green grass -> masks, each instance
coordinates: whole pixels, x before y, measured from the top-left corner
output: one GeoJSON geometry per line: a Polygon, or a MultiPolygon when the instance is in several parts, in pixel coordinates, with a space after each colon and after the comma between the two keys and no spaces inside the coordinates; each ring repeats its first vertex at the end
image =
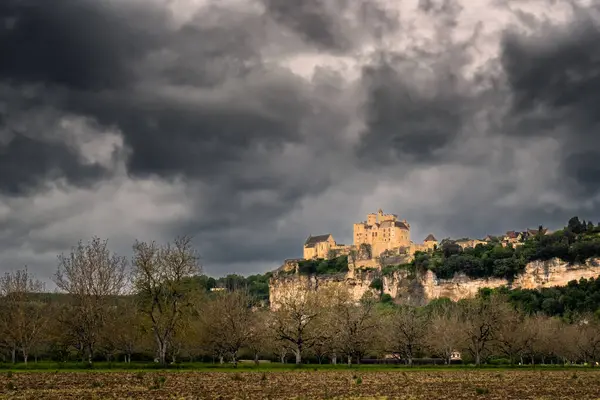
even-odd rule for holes
{"type": "Polygon", "coordinates": [[[542,369],[551,370],[595,370],[595,368],[580,366],[546,365],[531,366],[485,365],[478,367],[471,365],[454,365],[450,366],[438,365],[430,365],[416,366],[371,364],[367,365],[325,364],[303,364],[299,366],[292,364],[266,363],[256,366],[251,363],[242,363],[235,367],[230,364],[192,363],[184,363],[163,367],[155,363],[133,362],[129,364],[118,362],[111,363],[105,362],[96,362],[90,367],[87,363],[75,362],[65,362],[61,363],[46,361],[26,365],[22,363],[13,364],[5,363],[0,363],[0,373],[12,371],[17,372],[40,372],[44,371],[51,372],[85,372],[92,371],[107,372],[111,371],[118,372],[129,371],[133,372],[142,371],[188,371],[241,372],[295,371],[299,370],[308,371],[337,371],[341,370],[356,371],[426,371],[453,370],[472,370],[476,369],[495,370],[509,370],[513,369],[526,370],[538,370],[542,369]]]}

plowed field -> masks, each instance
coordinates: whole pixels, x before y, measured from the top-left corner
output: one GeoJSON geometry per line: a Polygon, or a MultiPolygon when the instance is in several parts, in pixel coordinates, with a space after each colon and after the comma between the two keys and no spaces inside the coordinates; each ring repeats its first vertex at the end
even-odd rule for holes
{"type": "Polygon", "coordinates": [[[4,372],[0,373],[0,399],[224,399],[428,399],[595,399],[600,399],[600,371],[586,370],[569,371],[467,370],[437,370],[433,371],[394,371],[386,372],[364,371],[333,371],[229,372],[21,372],[12,374],[4,372]]]}

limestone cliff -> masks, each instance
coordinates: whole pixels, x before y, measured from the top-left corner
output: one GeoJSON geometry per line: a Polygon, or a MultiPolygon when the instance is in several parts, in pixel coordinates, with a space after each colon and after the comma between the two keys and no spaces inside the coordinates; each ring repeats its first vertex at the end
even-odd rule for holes
{"type": "MultiPolygon", "coordinates": [[[[545,287],[564,286],[570,281],[585,278],[595,278],[600,276],[600,258],[594,258],[589,260],[584,264],[569,264],[558,259],[531,262],[526,267],[524,273],[518,276],[512,283],[504,279],[493,278],[487,279],[471,279],[464,275],[458,275],[449,280],[438,279],[434,273],[429,271],[422,276],[410,276],[408,271],[403,270],[397,271],[390,275],[381,277],[383,285],[383,293],[388,294],[399,301],[414,304],[424,304],[436,298],[446,297],[455,301],[461,299],[475,296],[481,288],[494,288],[505,286],[516,288],[537,289],[545,287]]],[[[371,269],[360,269],[352,270],[345,274],[330,276],[303,276],[297,274],[297,260],[288,260],[274,275],[270,283],[270,298],[271,304],[276,304],[285,294],[299,290],[317,290],[336,286],[346,288],[357,302],[367,291],[373,291],[370,287],[374,280],[380,276],[378,271],[371,269]]]]}

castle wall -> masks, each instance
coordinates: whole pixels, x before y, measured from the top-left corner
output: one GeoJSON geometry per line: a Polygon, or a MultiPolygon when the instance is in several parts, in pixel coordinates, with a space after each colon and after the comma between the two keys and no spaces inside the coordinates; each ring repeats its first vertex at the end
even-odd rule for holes
{"type": "MultiPolygon", "coordinates": [[[[433,272],[429,271],[424,276],[417,278],[410,277],[407,271],[400,270],[391,275],[383,277],[383,292],[403,302],[408,302],[412,304],[424,304],[436,298],[446,297],[456,301],[461,299],[473,297],[483,288],[495,288],[511,285],[507,280],[495,278],[487,279],[471,279],[462,274],[447,280],[438,279],[433,272]]],[[[351,268],[348,274],[331,277],[288,275],[280,275],[273,278],[270,283],[270,296],[272,304],[276,303],[283,293],[287,293],[291,291],[314,290],[331,287],[344,288],[349,291],[355,301],[359,301],[366,292],[371,291],[370,286],[373,281],[379,274],[374,271],[351,268]]],[[[558,259],[531,262],[526,267],[524,273],[517,277],[512,284],[513,288],[538,289],[545,287],[565,286],[572,280],[595,278],[600,277],[600,258],[593,258],[582,264],[571,265],[558,259]]]]}
{"type": "Polygon", "coordinates": [[[309,259],[316,258],[317,256],[317,252],[315,247],[307,247],[305,246],[303,250],[303,258],[305,259],[309,259]]]}
{"type": "Polygon", "coordinates": [[[413,254],[418,251],[426,252],[434,249],[434,248],[437,244],[438,243],[433,241],[429,241],[421,244],[413,243],[410,244],[410,254],[413,254]]]}

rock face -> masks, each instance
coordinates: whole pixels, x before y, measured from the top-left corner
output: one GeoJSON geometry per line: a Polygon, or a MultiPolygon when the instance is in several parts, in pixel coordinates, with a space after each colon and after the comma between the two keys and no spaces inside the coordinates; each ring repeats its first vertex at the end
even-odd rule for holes
{"type": "MultiPolygon", "coordinates": [[[[526,267],[524,273],[520,275],[512,282],[500,278],[480,279],[471,279],[464,275],[457,275],[453,278],[448,280],[438,279],[434,273],[429,271],[423,276],[410,276],[408,272],[403,270],[397,271],[391,275],[381,277],[383,285],[383,293],[391,296],[401,302],[418,305],[422,305],[436,298],[446,297],[455,301],[465,298],[473,297],[483,288],[497,288],[505,285],[512,288],[539,289],[544,287],[565,286],[572,280],[595,278],[600,276],[600,257],[587,260],[586,264],[570,264],[558,259],[531,262],[526,267]]],[[[367,291],[375,291],[370,286],[380,275],[376,270],[352,270],[347,273],[333,276],[302,276],[295,273],[295,266],[285,263],[270,281],[270,303],[275,306],[286,294],[300,290],[319,290],[324,288],[343,287],[348,291],[357,302],[367,291]]]]}

